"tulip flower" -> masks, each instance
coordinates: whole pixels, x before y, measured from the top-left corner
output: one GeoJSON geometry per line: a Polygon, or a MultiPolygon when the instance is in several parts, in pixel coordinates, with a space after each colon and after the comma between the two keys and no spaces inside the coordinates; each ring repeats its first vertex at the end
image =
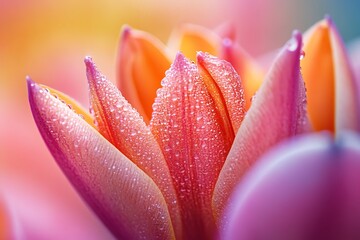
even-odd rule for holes
{"type": "Polygon", "coordinates": [[[304,84],[300,75],[299,64],[302,44],[300,33],[296,32],[275,61],[251,108],[244,119],[244,98],[240,79],[230,63],[199,51],[196,65],[179,53],[162,81],[155,100],[150,124],[146,125],[139,113],[125,100],[120,91],[99,72],[90,58],[85,59],[90,90],[91,111],[94,115],[95,125],[90,116],[74,102],[57,91],[57,99],[52,94],[53,90],[47,90],[29,79],[28,84],[30,103],[36,123],[48,147],[60,166],[73,184],[115,236],[122,238],[154,238],[169,239],[214,238],[217,234],[216,226],[219,216],[217,209],[212,207],[212,198],[220,193],[214,189],[216,184],[224,185],[219,176],[224,164],[233,154],[228,155],[230,148],[244,150],[244,142],[236,139],[247,139],[250,145],[261,133],[265,137],[258,149],[250,148],[244,153],[249,162],[255,161],[259,154],[275,142],[305,131],[307,127],[304,84]]]}
{"type": "Polygon", "coordinates": [[[283,143],[271,150],[260,159],[249,174],[245,176],[241,184],[237,187],[228,207],[228,223],[224,232],[224,239],[355,239],[360,239],[360,195],[359,191],[360,183],[360,136],[353,133],[341,133],[335,139],[328,133],[306,135],[283,143]]]}
{"type": "Polygon", "coordinates": [[[185,50],[174,57],[173,51],[148,34],[125,27],[121,39],[118,58],[117,87],[102,75],[91,58],[87,56],[85,63],[90,92],[90,113],[83,109],[72,99],[60,92],[38,84],[28,78],[29,101],[35,121],[44,140],[55,159],[72,184],[116,237],[126,239],[152,238],[169,239],[215,239],[223,229],[228,217],[223,211],[237,201],[228,200],[246,172],[262,155],[279,142],[309,131],[327,129],[339,133],[344,130],[357,130],[359,123],[358,95],[351,87],[354,81],[348,66],[345,51],[332,23],[328,19],[314,27],[307,35],[304,47],[310,56],[307,63],[301,63],[307,91],[300,70],[300,63],[303,56],[301,34],[296,31],[273,61],[270,68],[264,70],[229,38],[224,39],[203,29],[189,26],[178,33],[178,40],[169,44],[185,50]],[[319,72],[320,83],[312,84],[342,85],[335,96],[335,88],[329,87],[329,94],[323,96],[334,101],[307,100],[307,95],[314,95],[319,89],[311,85],[317,75],[311,63],[323,59],[325,64],[333,64],[331,68],[319,72]],[[307,113],[307,102],[316,109],[323,108],[335,114],[331,119],[322,121],[317,111],[307,113]],[[319,50],[316,39],[323,26],[326,30],[324,36],[331,46],[319,50]],[[226,61],[203,52],[193,53],[205,47],[205,51],[224,57],[226,61]],[[353,112],[345,117],[342,113],[348,109],[353,112]],[[171,56],[176,59],[170,66],[171,56]],[[324,82],[330,76],[330,83],[324,82]],[[184,54],[196,62],[187,59],[184,54]]]}

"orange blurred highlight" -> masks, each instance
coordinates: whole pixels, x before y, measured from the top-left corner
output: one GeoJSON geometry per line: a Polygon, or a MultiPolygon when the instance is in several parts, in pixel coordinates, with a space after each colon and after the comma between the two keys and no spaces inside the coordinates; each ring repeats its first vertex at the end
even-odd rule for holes
{"type": "Polygon", "coordinates": [[[304,42],[304,50],[307,56],[301,61],[302,73],[306,85],[309,117],[315,131],[328,130],[334,132],[335,124],[335,82],[333,60],[329,28],[327,20],[324,20],[314,28],[311,36],[309,40],[304,42]]]}

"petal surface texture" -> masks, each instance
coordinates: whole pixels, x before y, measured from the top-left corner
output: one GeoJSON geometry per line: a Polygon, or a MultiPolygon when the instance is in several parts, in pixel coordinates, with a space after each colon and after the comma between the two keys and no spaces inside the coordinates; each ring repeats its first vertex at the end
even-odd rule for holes
{"type": "Polygon", "coordinates": [[[115,85],[108,81],[105,76],[98,71],[92,59],[88,57],[84,60],[87,68],[87,75],[89,83],[91,104],[95,117],[99,131],[105,137],[130,160],[134,163],[149,176],[153,179],[164,195],[169,207],[174,225],[178,231],[177,237],[181,232],[181,225],[179,208],[176,203],[177,199],[175,191],[167,164],[158,143],[152,134],[149,127],[145,123],[139,114],[125,99],[115,85]]]}
{"type": "Polygon", "coordinates": [[[284,47],[275,61],[267,77],[258,92],[237,133],[235,140],[224,165],[221,171],[214,191],[213,202],[213,208],[216,219],[219,219],[230,195],[242,176],[253,163],[266,151],[275,144],[284,139],[305,131],[308,125],[308,121],[306,115],[306,102],[304,85],[300,73],[299,61],[302,43],[300,33],[294,32],[292,39],[284,47]]]}
{"type": "MultiPolygon", "coordinates": [[[[150,125],[153,133],[161,147],[170,170],[177,193],[183,219],[184,239],[213,239],[216,229],[211,208],[211,198],[216,179],[228,153],[234,138],[234,134],[231,122],[227,113],[227,107],[220,89],[215,80],[208,76],[217,76],[216,72],[211,72],[213,61],[220,62],[219,71],[227,72],[226,64],[212,58],[202,53],[198,57],[203,61],[199,63],[200,73],[196,65],[192,63],[179,52],[172,66],[167,72],[162,82],[162,88],[158,91],[154,106],[153,116],[150,125]],[[201,75],[204,65],[207,70],[206,79],[201,75]],[[216,88],[215,96],[211,95],[208,89],[216,88]]],[[[228,78],[239,80],[238,76],[228,78]]],[[[241,108],[241,99],[237,103],[241,108]]]]}
{"type": "Polygon", "coordinates": [[[227,211],[228,215],[228,227],[225,231],[224,239],[292,239],[296,240],[307,239],[311,240],[324,239],[334,240],[339,239],[360,239],[360,174],[360,136],[353,133],[340,133],[334,140],[331,134],[321,133],[322,134],[305,135],[293,140],[281,144],[264,156],[245,178],[236,190],[227,211]]]}
{"type": "Polygon", "coordinates": [[[230,62],[234,67],[240,76],[244,87],[245,101],[247,111],[250,107],[252,98],[256,93],[256,92],[260,87],[265,75],[262,69],[257,64],[239,45],[227,38],[222,41],[222,46],[220,56],[224,59],[230,62]]]}
{"type": "Polygon", "coordinates": [[[170,66],[170,61],[166,53],[166,47],[157,39],[148,33],[137,30],[130,29],[129,27],[124,27],[121,39],[120,40],[117,61],[117,83],[120,90],[124,96],[138,111],[144,118],[145,122],[148,123],[151,117],[152,109],[152,105],[156,96],[156,90],[161,87],[159,82],[164,78],[165,72],[170,66]]]}
{"type": "Polygon", "coordinates": [[[113,233],[116,237],[124,239],[158,238],[163,239],[173,239],[174,235],[168,210],[164,197],[154,182],[133,163],[65,104],[58,99],[30,80],[28,80],[29,101],[35,121],[50,151],[65,174],[78,191],[113,233]]]}
{"type": "Polygon", "coordinates": [[[306,56],[301,62],[302,72],[307,90],[309,117],[313,126],[314,130],[328,130],[335,132],[345,130],[355,130],[360,131],[360,108],[358,105],[358,96],[356,85],[355,78],[351,70],[350,64],[342,41],[332,20],[328,18],[318,23],[307,32],[304,37],[304,49],[306,56]]]}

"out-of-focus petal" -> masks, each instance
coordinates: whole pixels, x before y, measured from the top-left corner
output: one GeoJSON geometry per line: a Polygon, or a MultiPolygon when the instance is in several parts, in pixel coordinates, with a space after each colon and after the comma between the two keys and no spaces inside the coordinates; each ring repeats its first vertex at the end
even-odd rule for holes
{"type": "Polygon", "coordinates": [[[210,94],[214,100],[214,102],[218,111],[222,111],[221,116],[224,116],[223,121],[227,125],[232,125],[233,133],[231,134],[236,134],[244,117],[245,111],[245,104],[243,90],[240,78],[230,63],[202,52],[198,52],[197,57],[197,62],[199,71],[210,94]],[[230,124],[225,122],[230,121],[230,124]]]}
{"type": "Polygon", "coordinates": [[[237,44],[233,43],[234,42],[226,37],[222,42],[220,57],[230,62],[236,70],[240,76],[244,89],[246,108],[247,111],[250,107],[251,103],[251,99],[259,88],[262,82],[265,75],[263,71],[260,66],[258,66],[256,62],[237,44]]]}
{"type": "Polygon", "coordinates": [[[355,81],[344,46],[333,22],[328,17],[315,25],[305,34],[304,41],[304,49],[306,56],[301,62],[302,72],[307,90],[309,117],[315,130],[328,130],[335,132],[346,130],[356,130],[360,131],[360,109],[358,105],[357,92],[355,81]]]}
{"type": "Polygon", "coordinates": [[[219,50],[221,43],[220,37],[213,32],[203,27],[196,25],[188,24],[184,24],[173,32],[169,40],[168,45],[170,49],[179,50],[187,57],[194,61],[196,60],[196,52],[201,51],[206,52],[216,56],[220,55],[219,54],[219,50]]]}
{"type": "Polygon", "coordinates": [[[118,89],[99,72],[91,58],[87,57],[85,61],[87,69],[87,75],[89,83],[91,104],[95,117],[99,131],[104,136],[129,159],[134,163],[149,176],[153,179],[162,192],[170,209],[171,216],[178,236],[181,234],[181,226],[180,213],[177,203],[177,198],[168,167],[160,148],[154,137],[151,133],[150,129],[145,123],[139,114],[124,98],[118,89]]]}
{"type": "Polygon", "coordinates": [[[128,239],[147,237],[166,239],[172,239],[174,235],[167,206],[163,196],[156,184],[142,171],[80,117],[59,100],[30,80],[28,80],[29,99],[34,118],[40,132],[50,151],[68,178],[83,197],[113,233],[119,238],[128,239]]]}
{"type": "Polygon", "coordinates": [[[170,61],[167,55],[165,46],[157,39],[151,35],[145,32],[131,29],[126,26],[123,30],[122,36],[120,40],[117,61],[117,83],[119,88],[124,96],[138,111],[144,118],[145,122],[148,123],[151,117],[152,109],[152,105],[156,96],[156,90],[161,87],[160,84],[165,75],[165,71],[170,67],[170,61]]]}
{"type": "Polygon", "coordinates": [[[23,237],[22,232],[18,225],[17,221],[13,215],[12,213],[12,209],[10,209],[10,206],[7,201],[2,198],[0,198],[0,239],[19,239],[23,237]]]}
{"type": "Polygon", "coordinates": [[[349,50],[351,62],[353,67],[356,80],[357,87],[358,105],[359,109],[360,107],[360,39],[356,39],[351,45],[349,50]]]}
{"type": "Polygon", "coordinates": [[[223,168],[220,173],[214,192],[213,201],[213,207],[214,213],[217,219],[220,217],[230,195],[242,176],[251,165],[268,149],[280,141],[306,130],[308,126],[308,121],[306,115],[306,101],[304,83],[301,77],[300,70],[299,61],[302,43],[300,33],[294,32],[292,39],[285,46],[275,61],[266,79],[257,94],[241,125],[223,168]]]}
{"type": "Polygon", "coordinates": [[[221,116],[221,112],[216,111],[214,100],[208,91],[196,65],[192,63],[179,53],[162,82],[162,88],[158,91],[154,106],[153,116],[150,123],[152,132],[159,143],[166,159],[178,194],[179,204],[183,219],[184,239],[212,239],[216,229],[211,208],[211,198],[216,179],[234,138],[231,125],[225,126],[222,118],[228,116],[221,116]]]}
{"type": "Polygon", "coordinates": [[[239,186],[232,197],[227,212],[227,228],[224,233],[224,239],[334,239],[360,239],[360,174],[360,135],[340,133],[334,140],[330,134],[323,133],[315,135],[305,135],[295,140],[283,143],[264,156],[239,186]]]}

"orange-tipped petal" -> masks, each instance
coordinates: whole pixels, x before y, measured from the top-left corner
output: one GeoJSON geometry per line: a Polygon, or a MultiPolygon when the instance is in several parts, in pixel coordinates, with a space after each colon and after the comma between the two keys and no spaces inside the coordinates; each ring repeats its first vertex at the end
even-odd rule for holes
{"type": "Polygon", "coordinates": [[[181,233],[181,224],[180,217],[175,190],[173,186],[172,181],[168,167],[160,148],[149,128],[145,123],[137,111],[127,102],[118,89],[99,72],[91,58],[87,57],[85,60],[90,91],[91,105],[94,111],[95,117],[99,131],[104,136],[129,159],[134,163],[149,176],[153,179],[163,193],[170,210],[171,215],[174,223],[174,227],[179,230],[177,236],[181,233]]]}
{"type": "Polygon", "coordinates": [[[95,128],[94,121],[93,117],[78,103],[73,99],[67,95],[57,90],[41,84],[38,84],[42,87],[49,91],[53,96],[57,97],[71,108],[78,114],[82,116],[83,118],[87,123],[95,128]]]}
{"type": "Polygon", "coordinates": [[[233,43],[233,41],[229,39],[224,39],[222,42],[222,51],[220,57],[230,62],[234,67],[240,76],[244,89],[245,100],[246,106],[247,111],[250,107],[252,98],[261,85],[265,75],[261,68],[256,63],[238,44],[233,43]]]}
{"type": "Polygon", "coordinates": [[[147,33],[137,30],[130,29],[129,27],[124,27],[120,41],[117,60],[117,83],[119,88],[124,96],[138,111],[144,118],[145,122],[148,123],[151,117],[152,109],[152,105],[156,96],[156,91],[160,86],[161,81],[165,75],[165,71],[170,67],[170,61],[166,53],[166,48],[159,40],[147,33]]]}
{"type": "Polygon", "coordinates": [[[306,33],[304,39],[304,49],[306,56],[301,62],[302,72],[307,89],[309,117],[315,130],[329,130],[333,132],[347,129],[360,131],[360,117],[359,108],[357,100],[357,90],[355,86],[355,79],[351,71],[349,62],[342,42],[333,22],[328,17],[319,22],[306,33]]]}
{"type": "Polygon", "coordinates": [[[59,100],[54,97],[38,85],[28,79],[29,100],[35,121],[43,138],[52,154],[70,181],[116,237],[123,239],[157,238],[164,239],[174,239],[174,234],[167,206],[161,191],[150,178],[80,117],[59,100]]]}
{"type": "Polygon", "coordinates": [[[224,127],[221,114],[216,110],[214,101],[207,89],[203,79],[200,75],[196,66],[179,53],[162,82],[162,88],[158,91],[154,106],[153,116],[150,123],[151,129],[162,149],[168,164],[178,196],[179,204],[181,209],[185,239],[211,239],[216,229],[211,208],[211,198],[216,179],[223,164],[233,140],[226,134],[232,131],[223,129],[232,125],[224,127]]]}
{"type": "Polygon", "coordinates": [[[245,104],[242,85],[239,76],[230,63],[202,52],[198,52],[197,57],[197,62],[200,73],[203,78],[208,91],[214,100],[214,102],[218,111],[223,111],[220,115],[224,116],[223,124],[232,125],[232,134],[234,135],[238,130],[245,114],[245,104]],[[230,123],[226,122],[230,120],[230,123]]]}
{"type": "Polygon", "coordinates": [[[196,60],[196,52],[201,51],[206,52],[216,56],[218,56],[219,52],[219,48],[221,43],[221,38],[213,32],[207,29],[200,26],[189,24],[184,24],[174,32],[170,38],[168,45],[170,49],[179,50],[187,57],[194,61],[196,60]]]}
{"type": "Polygon", "coordinates": [[[213,201],[213,207],[216,218],[220,217],[231,193],[246,171],[264,152],[277,143],[282,140],[304,131],[307,126],[305,88],[300,73],[299,61],[302,43],[300,33],[294,32],[293,37],[280,53],[270,70],[269,74],[258,92],[254,100],[241,125],[223,168],[220,173],[214,192],[213,201]]]}

